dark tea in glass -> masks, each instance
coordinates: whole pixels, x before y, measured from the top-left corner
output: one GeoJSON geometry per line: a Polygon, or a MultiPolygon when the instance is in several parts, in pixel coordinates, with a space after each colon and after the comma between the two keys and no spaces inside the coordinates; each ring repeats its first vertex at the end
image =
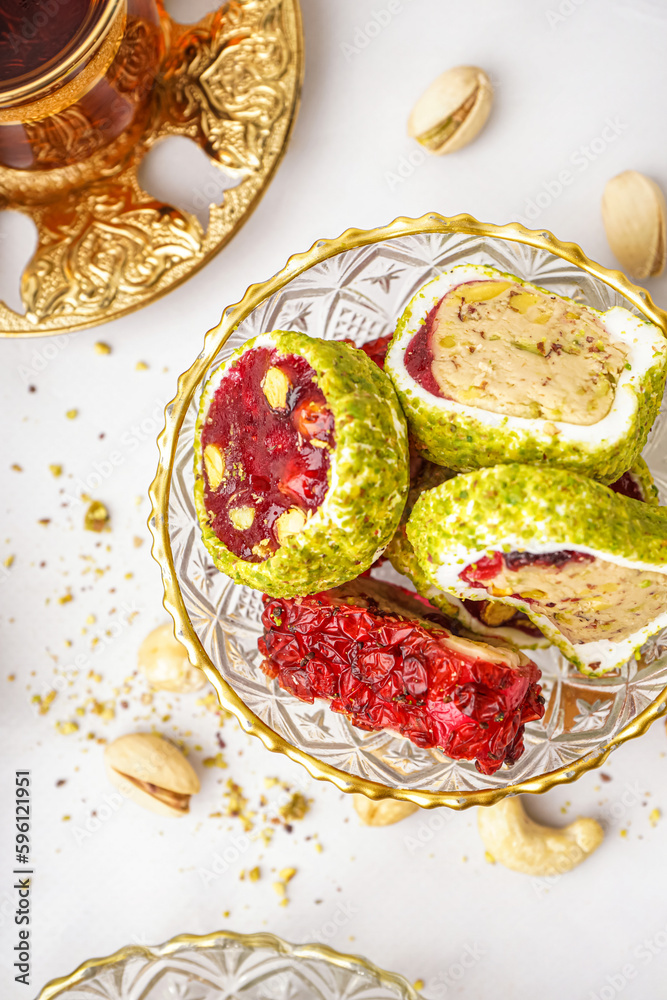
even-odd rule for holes
{"type": "Polygon", "coordinates": [[[146,123],[150,98],[165,50],[157,0],[0,0],[0,165],[20,171],[43,171],[70,167],[83,162],[105,148],[117,158],[130,149],[146,123]]]}

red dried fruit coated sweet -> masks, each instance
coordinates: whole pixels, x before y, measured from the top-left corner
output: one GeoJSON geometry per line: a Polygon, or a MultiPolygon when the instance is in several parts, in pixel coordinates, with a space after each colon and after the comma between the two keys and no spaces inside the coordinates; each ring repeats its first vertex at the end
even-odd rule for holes
{"type": "Polygon", "coordinates": [[[539,668],[519,652],[457,637],[446,627],[452,623],[422,599],[396,586],[371,579],[359,579],[341,587],[305,598],[279,599],[265,597],[264,636],[258,641],[264,672],[301,700],[312,703],[315,698],[326,698],[333,710],[347,715],[355,726],[368,730],[392,730],[423,748],[437,747],[453,759],[474,760],[481,774],[494,774],[504,763],[512,764],[522,756],[524,725],[544,716],[544,700],[540,695],[539,668]]]}

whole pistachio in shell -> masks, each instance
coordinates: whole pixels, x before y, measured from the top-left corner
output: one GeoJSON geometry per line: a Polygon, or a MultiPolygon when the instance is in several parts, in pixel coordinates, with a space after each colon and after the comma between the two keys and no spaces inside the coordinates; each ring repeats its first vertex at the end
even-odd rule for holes
{"type": "Polygon", "coordinates": [[[375,801],[361,794],[354,794],[353,799],[354,808],[364,824],[372,826],[379,826],[390,825],[398,822],[417,811],[418,806],[409,802],[390,799],[375,801]]]}
{"type": "Polygon", "coordinates": [[[415,139],[429,152],[439,155],[453,152],[465,146],[475,138],[487,121],[493,103],[493,89],[489,77],[482,69],[472,66],[459,66],[446,71],[430,85],[415,104],[408,121],[408,134],[415,139]]]}
{"type": "Polygon", "coordinates": [[[153,689],[180,693],[189,693],[199,690],[206,685],[206,678],[202,671],[191,664],[184,646],[174,636],[172,624],[164,624],[151,631],[143,641],[138,652],[138,666],[153,689]]]}
{"type": "Polygon", "coordinates": [[[190,796],[200,791],[200,782],[194,770],[181,751],[167,739],[156,733],[135,733],[122,736],[106,746],[104,754],[108,778],[125,797],[154,812],[168,816],[182,816],[189,812],[190,796]]]}
{"type": "Polygon", "coordinates": [[[624,269],[633,277],[642,279],[660,274],[665,267],[666,241],[666,212],[665,199],[661,190],[654,181],[637,171],[628,170],[607,181],[602,200],[602,215],[607,237],[611,250],[624,269]]]}

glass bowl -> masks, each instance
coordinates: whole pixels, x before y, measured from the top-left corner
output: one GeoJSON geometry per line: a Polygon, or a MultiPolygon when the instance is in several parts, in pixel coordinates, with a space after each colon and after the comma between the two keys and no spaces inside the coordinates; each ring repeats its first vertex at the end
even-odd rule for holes
{"type": "Polygon", "coordinates": [[[243,935],[222,931],[204,936],[182,935],[159,947],[129,946],[106,958],[89,960],[68,976],[53,981],[44,987],[36,1000],[89,1000],[93,997],[115,1000],[216,1000],[223,996],[229,1000],[325,1000],[418,1000],[418,994],[402,976],[382,970],[361,957],[345,955],[323,945],[292,945],[269,933],[243,935]]]}
{"type": "MultiPolygon", "coordinates": [[[[262,606],[260,593],[233,583],[215,569],[202,542],[193,504],[193,432],[202,385],[210,371],[248,338],[272,329],[294,329],[327,338],[351,338],[358,344],[391,332],[407,301],[427,281],[457,263],[489,264],[603,310],[621,304],[666,329],[667,315],[655,306],[646,292],[628,282],[620,272],[608,270],[588,260],[577,245],[560,243],[550,233],[529,231],[517,224],[500,227],[482,224],[466,215],[448,219],[432,214],[417,220],[399,219],[386,228],[369,231],[349,230],[336,240],[317,242],[309,252],[291,258],[284,269],[268,281],[250,287],[240,303],[226,310],[219,325],[207,335],[203,352],[179,381],[178,395],[167,408],[166,427],[159,439],[161,462],[151,490],[154,554],[162,568],[166,606],[193,661],[205,670],[225,707],[233,712],[245,730],[260,737],[269,750],[281,752],[304,765],[315,778],[332,780],[342,791],[410,800],[424,807],[443,805],[459,808],[493,802],[511,792],[541,792],[603,763],[612,749],[642,732],[667,709],[667,630],[655,636],[644,646],[642,658],[599,680],[580,675],[553,647],[531,654],[542,670],[547,707],[543,721],[526,726],[525,753],[515,765],[484,777],[471,762],[456,761],[385,732],[363,732],[322,703],[304,704],[261,673],[257,646],[262,606]]],[[[665,503],[667,499],[667,416],[664,403],[644,453],[665,503]]],[[[393,571],[383,567],[382,575],[391,580],[393,571]]]]}

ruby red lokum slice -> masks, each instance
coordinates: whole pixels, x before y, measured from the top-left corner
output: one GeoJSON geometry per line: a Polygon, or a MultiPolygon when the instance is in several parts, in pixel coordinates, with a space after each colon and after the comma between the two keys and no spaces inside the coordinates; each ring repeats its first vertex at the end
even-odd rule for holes
{"type": "Polygon", "coordinates": [[[235,581],[280,597],[317,592],[355,578],[380,556],[399,522],[408,486],[407,429],[391,382],[365,353],[340,342],[319,340],[300,333],[275,331],[250,340],[213,373],[204,387],[195,436],[195,503],[204,541],[217,567],[235,581]]]}
{"type": "Polygon", "coordinates": [[[537,666],[518,651],[461,638],[450,632],[451,621],[414,594],[393,585],[370,579],[362,579],[306,598],[272,599],[265,595],[264,636],[258,641],[265,673],[303,701],[325,698],[333,710],[347,715],[355,726],[368,730],[390,730],[425,748],[437,748],[452,759],[475,760],[479,772],[491,775],[505,763],[514,764],[524,752],[524,724],[542,718],[544,711],[537,666]]]}

